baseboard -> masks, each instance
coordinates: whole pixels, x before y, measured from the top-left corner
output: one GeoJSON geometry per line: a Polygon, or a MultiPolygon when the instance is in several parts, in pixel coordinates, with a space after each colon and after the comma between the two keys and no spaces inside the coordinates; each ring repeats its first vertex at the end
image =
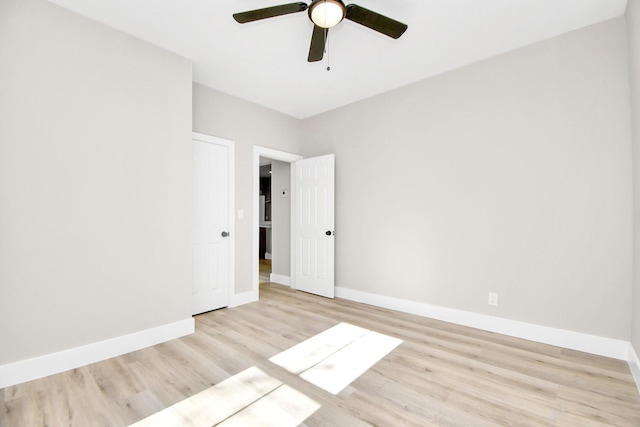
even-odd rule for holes
{"type": "Polygon", "coordinates": [[[195,329],[195,323],[193,317],[184,320],[130,334],[34,358],[7,364],[0,366],[0,388],[6,387],[66,371],[131,352],[194,333],[195,329]]]}
{"type": "Polygon", "coordinates": [[[629,342],[613,339],[517,321],[422,303],[374,294],[336,286],[336,297],[426,317],[529,340],[603,356],[628,361],[629,359],[629,342]]]}
{"type": "Polygon", "coordinates": [[[629,342],[628,351],[628,363],[636,385],[640,394],[640,359],[635,351],[633,345],[629,342]]]}
{"type": "Polygon", "coordinates": [[[257,290],[253,291],[254,290],[232,295],[231,301],[228,307],[234,307],[242,305],[249,303],[258,301],[259,297],[257,290]]]}
{"type": "Polygon", "coordinates": [[[290,276],[281,275],[279,274],[275,274],[271,273],[270,276],[270,282],[276,283],[287,286],[291,286],[290,276]]]}

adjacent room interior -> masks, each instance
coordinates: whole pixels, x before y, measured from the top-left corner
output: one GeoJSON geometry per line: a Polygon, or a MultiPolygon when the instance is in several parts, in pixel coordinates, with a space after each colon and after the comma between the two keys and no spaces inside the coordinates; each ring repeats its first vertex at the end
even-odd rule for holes
{"type": "Polygon", "coordinates": [[[272,166],[270,160],[261,158],[260,166],[259,219],[259,256],[258,260],[260,268],[260,284],[271,282],[272,264],[272,202],[272,182],[271,178],[272,170],[272,166]]]}
{"type": "Polygon", "coordinates": [[[64,0],[1,0],[0,13],[0,425],[448,425],[640,425],[640,0],[604,0],[477,3],[363,0],[359,4],[409,24],[398,38],[367,26],[361,7],[345,7],[344,22],[319,33],[304,3],[280,16],[245,24],[233,20],[232,14],[274,5],[268,1],[215,2],[64,0]],[[198,171],[194,166],[195,139],[229,147],[228,220],[212,233],[231,251],[223,307],[194,316],[194,238],[198,171]],[[300,216],[296,161],[335,156],[335,213],[321,237],[331,244],[331,267],[309,264],[329,274],[335,299],[296,290],[301,264],[296,229],[300,216]]]}

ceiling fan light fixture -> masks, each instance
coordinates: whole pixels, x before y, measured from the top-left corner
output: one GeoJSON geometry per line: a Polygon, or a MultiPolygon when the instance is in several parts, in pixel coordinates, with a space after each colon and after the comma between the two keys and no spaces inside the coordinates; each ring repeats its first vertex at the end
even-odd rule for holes
{"type": "Polygon", "coordinates": [[[316,0],[309,6],[309,15],[314,24],[322,28],[330,28],[336,25],[343,20],[346,14],[346,9],[342,1],[336,0],[316,0]]]}

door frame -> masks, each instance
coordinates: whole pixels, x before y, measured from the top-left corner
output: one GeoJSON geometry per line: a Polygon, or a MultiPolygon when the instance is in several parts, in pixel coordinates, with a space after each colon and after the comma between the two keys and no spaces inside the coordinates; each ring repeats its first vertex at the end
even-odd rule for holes
{"type": "Polygon", "coordinates": [[[224,146],[228,148],[228,178],[229,204],[228,208],[229,222],[229,266],[228,306],[232,306],[234,301],[235,291],[235,145],[234,141],[200,133],[192,132],[192,141],[194,140],[224,146]]]}
{"type": "MultiPolygon", "coordinates": [[[[252,234],[253,238],[252,247],[253,278],[252,283],[252,300],[259,301],[259,267],[258,263],[259,255],[259,208],[260,180],[260,157],[285,162],[291,164],[304,158],[300,155],[255,145],[253,149],[253,230],[252,234]]],[[[295,288],[293,273],[294,269],[294,247],[293,220],[293,215],[295,207],[295,196],[290,188],[291,204],[291,220],[290,227],[291,231],[290,250],[290,270],[289,274],[291,281],[291,287],[295,288]]]]}

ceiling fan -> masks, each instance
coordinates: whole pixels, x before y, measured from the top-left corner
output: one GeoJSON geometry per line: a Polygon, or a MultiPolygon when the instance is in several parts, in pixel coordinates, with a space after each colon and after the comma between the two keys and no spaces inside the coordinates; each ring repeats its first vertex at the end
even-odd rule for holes
{"type": "Polygon", "coordinates": [[[345,18],[395,39],[399,38],[407,29],[407,25],[357,5],[353,4],[345,5],[342,0],[314,0],[308,5],[302,2],[291,3],[233,14],[234,19],[240,24],[278,16],[300,12],[308,10],[308,16],[314,25],[308,57],[308,62],[320,61],[323,57],[329,28],[335,26],[345,18]]]}

